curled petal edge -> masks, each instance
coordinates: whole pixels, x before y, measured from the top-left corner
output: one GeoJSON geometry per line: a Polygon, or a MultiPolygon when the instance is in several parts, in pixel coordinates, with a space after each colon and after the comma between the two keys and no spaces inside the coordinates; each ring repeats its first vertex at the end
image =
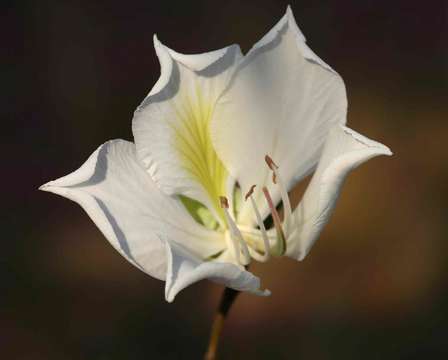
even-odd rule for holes
{"type": "Polygon", "coordinates": [[[217,197],[225,192],[225,183],[229,175],[217,156],[207,136],[208,129],[216,99],[227,85],[239,59],[242,55],[238,45],[231,45],[225,48],[201,54],[186,55],[178,53],[164,45],[154,36],[155,50],[160,63],[160,77],[148,95],[134,113],[132,128],[138,156],[145,169],[162,192],[168,195],[183,195],[202,203],[221,221],[220,209],[217,205],[217,197]],[[210,186],[210,180],[214,175],[219,179],[210,186]],[[203,160],[202,154],[206,154],[208,161],[203,160]]]}
{"type": "Polygon", "coordinates": [[[169,241],[165,241],[167,264],[167,272],[165,288],[165,297],[168,302],[173,302],[176,296],[179,292],[192,284],[204,279],[208,279],[212,281],[240,291],[248,292],[260,296],[270,296],[270,290],[260,290],[260,279],[249,272],[233,264],[209,261],[210,262],[203,262],[194,257],[180,246],[169,241]]]}
{"type": "MultiPolygon", "coordinates": [[[[279,171],[287,188],[291,189],[296,183],[312,172],[316,168],[325,138],[334,124],[345,124],[347,107],[345,86],[340,76],[308,47],[305,37],[297,25],[289,5],[285,14],[250,50],[241,61],[229,86],[218,102],[211,125],[211,137],[217,153],[232,176],[235,177],[244,191],[248,191],[252,184],[265,185],[269,186],[269,171],[264,165],[263,157],[268,154],[279,164],[279,171]],[[257,142],[249,141],[253,134],[257,134],[257,142]]],[[[250,226],[254,225],[255,221],[250,204],[244,203],[239,216],[240,221],[250,226]]],[[[263,217],[268,215],[269,211],[262,196],[255,194],[254,198],[263,217]]],[[[280,200],[280,194],[276,187],[270,188],[274,204],[280,200]]]]}
{"type": "Polygon", "coordinates": [[[287,230],[288,256],[300,261],[304,259],[317,239],[324,226],[329,220],[339,195],[344,181],[349,172],[371,158],[381,155],[393,155],[389,148],[382,144],[366,137],[343,125],[338,125],[333,128],[326,141],[322,155],[315,173],[301,201],[293,213],[292,221],[287,230]]]}
{"type": "Polygon", "coordinates": [[[296,37],[296,43],[304,58],[310,61],[318,64],[327,70],[337,74],[335,70],[334,70],[326,63],[316,54],[314,52],[306,43],[306,37],[300,29],[296,21],[292,9],[288,4],[287,9],[285,14],[275,26],[260,40],[252,46],[245,58],[249,58],[252,54],[254,52],[263,47],[268,45],[273,42],[278,35],[282,30],[286,24],[289,26],[294,33],[296,37]]]}
{"type": "MultiPolygon", "coordinates": [[[[127,141],[116,139],[107,142],[99,146],[88,158],[81,167],[69,174],[40,186],[39,190],[52,193],[59,195],[79,204],[115,249],[128,261],[137,268],[146,273],[160,280],[164,280],[165,276],[165,266],[164,261],[156,268],[149,272],[140,265],[129,252],[128,247],[122,245],[124,240],[119,238],[105,211],[101,206],[99,200],[87,192],[81,190],[77,187],[87,183],[94,178],[100,155],[102,151],[110,146],[127,145],[127,141]]],[[[164,257],[164,252],[155,250],[163,248],[155,244],[154,250],[164,257]]]]}
{"type": "Polygon", "coordinates": [[[219,234],[205,229],[195,222],[188,214],[180,201],[166,196],[154,184],[137,159],[134,144],[123,140],[111,140],[100,146],[81,167],[68,175],[43,185],[38,189],[63,196],[79,204],[87,213],[115,249],[132,264],[149,275],[161,280],[166,278],[166,260],[164,243],[160,241],[158,234],[168,234],[173,240],[191,247],[190,251],[197,256],[207,257],[222,250],[224,243],[219,234]]]}

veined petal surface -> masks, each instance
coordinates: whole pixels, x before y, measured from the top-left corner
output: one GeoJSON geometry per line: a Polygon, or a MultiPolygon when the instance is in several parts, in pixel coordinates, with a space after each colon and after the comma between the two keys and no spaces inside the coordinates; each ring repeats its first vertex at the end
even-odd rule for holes
{"type": "Polygon", "coordinates": [[[135,266],[152,276],[162,280],[165,279],[167,264],[165,245],[160,239],[160,235],[169,236],[172,240],[182,244],[197,257],[205,258],[221,251],[225,246],[225,241],[219,233],[207,230],[195,222],[189,215],[179,200],[163,194],[154,183],[137,158],[135,144],[122,140],[112,140],[100,146],[78,170],[66,176],[43,185],[40,189],[63,196],[80,204],[116,250],[135,266]]]}
{"type": "MultiPolygon", "coordinates": [[[[287,13],[249,52],[241,62],[226,92],[219,99],[212,122],[212,139],[218,154],[231,174],[236,178],[245,192],[254,184],[261,186],[268,183],[269,171],[263,159],[267,153],[279,167],[279,172],[288,188],[312,171],[315,167],[321,152],[323,143],[330,128],[336,123],[345,124],[347,104],[345,86],[340,76],[312,52],[305,42],[305,38],[297,26],[289,7],[287,13]]],[[[254,220],[249,204],[242,209],[241,222],[250,214],[252,224],[254,220]]],[[[255,199],[266,216],[267,207],[259,192],[255,199]]],[[[275,202],[279,199],[278,188],[273,186],[270,190],[275,202]]]]}
{"type": "Polygon", "coordinates": [[[292,217],[292,222],[286,231],[287,243],[287,256],[300,260],[306,256],[327,222],[334,208],[344,180],[350,171],[366,161],[378,155],[392,155],[391,151],[384,145],[369,139],[358,133],[344,126],[337,125],[331,131],[327,138],[323,152],[316,170],[302,200],[294,211],[292,217]]]}
{"type": "Polygon", "coordinates": [[[172,302],[177,294],[182,290],[188,286],[203,279],[207,279],[234,289],[240,291],[245,291],[262,296],[266,296],[270,295],[269,290],[260,290],[260,279],[251,273],[236,265],[229,263],[211,261],[207,262],[200,261],[182,247],[172,242],[166,241],[166,250],[168,262],[165,290],[165,297],[168,302],[172,302]]]}
{"type": "Polygon", "coordinates": [[[210,138],[210,124],[217,99],[228,84],[236,62],[242,56],[239,47],[235,45],[205,54],[191,55],[180,54],[166,47],[155,38],[154,43],[161,67],[161,75],[159,80],[135,113],[133,121],[133,131],[138,155],[148,172],[162,191],[169,195],[182,194],[203,203],[214,213],[218,220],[223,220],[222,211],[219,205],[219,196],[228,195],[227,190],[229,179],[228,173],[215,151],[210,138]]]}

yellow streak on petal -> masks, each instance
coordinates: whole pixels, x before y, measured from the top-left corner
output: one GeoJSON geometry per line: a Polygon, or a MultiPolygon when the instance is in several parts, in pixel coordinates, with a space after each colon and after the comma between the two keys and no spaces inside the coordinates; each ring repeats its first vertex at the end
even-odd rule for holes
{"type": "Polygon", "coordinates": [[[202,186],[209,198],[218,216],[225,222],[223,211],[219,203],[219,197],[226,194],[226,182],[228,173],[221,161],[218,157],[212,143],[210,135],[210,124],[212,116],[214,103],[205,99],[198,84],[195,89],[194,99],[186,94],[179,103],[176,109],[177,121],[171,123],[175,136],[175,146],[178,152],[183,167],[190,176],[202,186]]]}

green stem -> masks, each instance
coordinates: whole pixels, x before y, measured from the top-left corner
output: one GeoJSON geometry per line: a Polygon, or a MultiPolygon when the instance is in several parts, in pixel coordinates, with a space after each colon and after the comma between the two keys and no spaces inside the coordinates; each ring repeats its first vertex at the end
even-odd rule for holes
{"type": "Polygon", "coordinates": [[[205,355],[204,360],[216,360],[217,349],[224,322],[228,313],[236,298],[240,292],[236,290],[226,287],[223,293],[222,298],[213,322],[211,330],[209,343],[207,351],[205,355]]]}

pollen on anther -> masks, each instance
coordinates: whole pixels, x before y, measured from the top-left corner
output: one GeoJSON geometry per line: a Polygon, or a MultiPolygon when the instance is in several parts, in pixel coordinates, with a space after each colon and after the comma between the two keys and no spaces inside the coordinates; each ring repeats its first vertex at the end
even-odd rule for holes
{"type": "Polygon", "coordinates": [[[246,193],[245,197],[245,201],[247,201],[247,200],[253,193],[256,186],[257,185],[252,185],[248,192],[246,193]]]}
{"type": "Polygon", "coordinates": [[[229,207],[228,200],[225,196],[221,196],[219,197],[220,201],[220,205],[222,209],[223,208],[228,209],[229,207]]]}
{"type": "Polygon", "coordinates": [[[265,161],[270,169],[273,170],[278,169],[278,166],[276,164],[269,155],[265,155],[265,161]]]}
{"type": "Polygon", "coordinates": [[[273,183],[275,184],[277,183],[276,174],[276,170],[279,168],[269,155],[265,155],[265,161],[268,166],[273,172],[273,183]]]}

